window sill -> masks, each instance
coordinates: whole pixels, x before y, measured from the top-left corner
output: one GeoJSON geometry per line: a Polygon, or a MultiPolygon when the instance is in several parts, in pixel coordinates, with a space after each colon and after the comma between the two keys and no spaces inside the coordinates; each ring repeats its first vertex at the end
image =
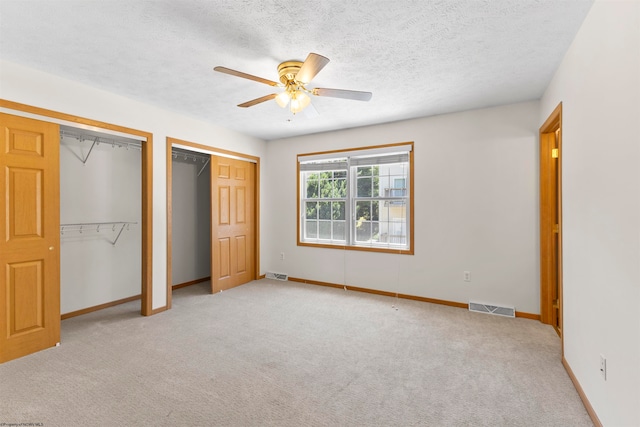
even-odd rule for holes
{"type": "Polygon", "coordinates": [[[400,248],[374,247],[375,246],[354,246],[348,245],[328,244],[318,243],[304,242],[298,241],[297,244],[299,246],[321,248],[331,249],[363,251],[368,252],[386,253],[406,255],[414,255],[414,251],[413,247],[408,249],[400,248]]]}

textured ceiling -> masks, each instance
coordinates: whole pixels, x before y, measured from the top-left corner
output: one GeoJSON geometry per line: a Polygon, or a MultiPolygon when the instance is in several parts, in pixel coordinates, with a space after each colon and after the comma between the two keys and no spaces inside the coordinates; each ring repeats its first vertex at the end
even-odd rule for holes
{"type": "Polygon", "coordinates": [[[235,0],[213,1],[194,0],[148,1],[0,0],[0,58],[15,62],[268,140],[272,139],[485,107],[540,98],[590,7],[593,0],[313,0],[235,0]],[[304,60],[309,52],[321,54],[332,60],[308,86],[370,91],[374,94],[370,103],[314,96],[312,101],[320,115],[314,118],[292,114],[271,101],[246,109],[235,105],[274,92],[271,86],[211,71],[218,65],[277,81],[277,65],[284,60],[304,60]]]}

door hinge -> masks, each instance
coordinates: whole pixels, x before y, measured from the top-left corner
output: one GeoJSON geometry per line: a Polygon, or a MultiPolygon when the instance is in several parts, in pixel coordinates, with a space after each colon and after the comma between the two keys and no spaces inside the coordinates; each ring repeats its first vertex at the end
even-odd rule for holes
{"type": "Polygon", "coordinates": [[[551,154],[552,158],[558,158],[559,156],[559,149],[557,148],[553,148],[551,154]]]}
{"type": "Polygon", "coordinates": [[[554,224],[553,228],[553,232],[555,233],[559,233],[559,224],[554,224]]]}

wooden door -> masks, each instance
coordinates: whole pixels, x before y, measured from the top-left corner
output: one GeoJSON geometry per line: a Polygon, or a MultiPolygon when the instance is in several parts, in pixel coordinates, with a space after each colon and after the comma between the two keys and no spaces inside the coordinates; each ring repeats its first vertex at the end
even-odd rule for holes
{"type": "Polygon", "coordinates": [[[0,274],[0,362],[11,360],[56,345],[60,340],[60,267],[59,202],[59,126],[54,124],[0,113],[0,186],[4,193],[0,199],[0,210],[3,220],[1,225],[3,232],[0,241],[0,263],[2,267],[0,274]]]}
{"type": "Polygon", "coordinates": [[[245,161],[215,156],[211,155],[211,175],[212,259],[211,289],[212,293],[238,286],[255,279],[255,164],[245,161]]]}
{"type": "Polygon", "coordinates": [[[562,244],[561,233],[562,229],[561,210],[561,110],[556,109],[545,125],[541,128],[540,137],[540,238],[541,260],[541,322],[552,325],[558,334],[562,337],[562,244]]]}

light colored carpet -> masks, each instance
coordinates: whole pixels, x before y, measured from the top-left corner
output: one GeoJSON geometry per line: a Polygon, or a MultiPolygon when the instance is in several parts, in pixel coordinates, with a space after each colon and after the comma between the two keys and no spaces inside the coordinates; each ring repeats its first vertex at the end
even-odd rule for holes
{"type": "Polygon", "coordinates": [[[502,318],[449,307],[297,283],[262,280],[214,295],[207,294],[208,282],[175,291],[172,310],[147,318],[139,316],[139,301],[62,321],[62,346],[0,365],[0,423],[41,423],[45,426],[480,426],[591,426],[591,422],[560,361],[560,342],[552,328],[532,320],[502,318]]]}

